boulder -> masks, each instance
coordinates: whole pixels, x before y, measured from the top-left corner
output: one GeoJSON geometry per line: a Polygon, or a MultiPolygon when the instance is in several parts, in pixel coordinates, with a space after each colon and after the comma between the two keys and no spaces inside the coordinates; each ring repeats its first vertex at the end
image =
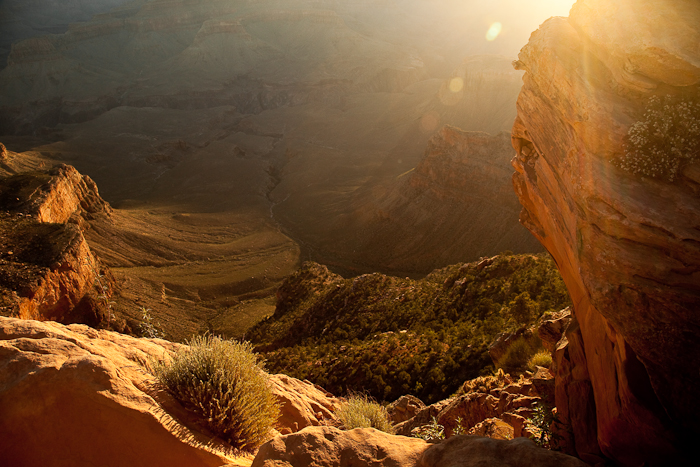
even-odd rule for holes
{"type": "Polygon", "coordinates": [[[392,435],[370,428],[359,428],[348,431],[342,431],[338,428],[326,426],[322,427],[308,427],[296,433],[280,436],[275,438],[261,446],[251,467],[414,467],[420,455],[430,445],[421,439],[392,435]]]}
{"type": "Polygon", "coordinates": [[[395,426],[396,433],[400,435],[409,436],[415,428],[431,424],[434,417],[436,420],[445,408],[452,405],[454,398],[442,400],[425,407],[416,413],[416,415],[410,419],[400,423],[395,426]]]}
{"type": "Polygon", "coordinates": [[[411,395],[404,395],[387,406],[387,410],[392,424],[399,424],[414,417],[419,412],[426,407],[422,401],[416,397],[411,395]]]}
{"type": "Polygon", "coordinates": [[[303,381],[284,375],[271,375],[270,380],[272,384],[272,392],[277,396],[281,403],[281,415],[278,421],[277,429],[280,433],[285,434],[296,432],[308,426],[315,426],[332,423],[337,419],[333,413],[340,403],[338,399],[307,381],[303,381]]]}
{"type": "Polygon", "coordinates": [[[219,466],[233,461],[224,453],[231,448],[196,426],[196,421],[171,397],[157,387],[147,369],[147,362],[161,358],[177,345],[159,339],[138,339],[112,332],[96,330],[83,325],[63,325],[56,323],[0,317],[0,420],[0,449],[3,465],[21,466],[55,465],[108,465],[112,466],[161,465],[189,467],[219,466]]]}
{"type": "Polygon", "coordinates": [[[474,436],[461,436],[452,437],[441,443],[432,446],[424,452],[417,463],[417,467],[586,467],[587,465],[578,459],[564,454],[537,447],[532,441],[524,438],[518,438],[506,441],[474,436]]]}
{"type": "Polygon", "coordinates": [[[503,420],[496,418],[490,418],[481,422],[470,428],[467,434],[486,437],[494,439],[507,440],[515,438],[515,430],[513,426],[503,420]]]}
{"type": "Polygon", "coordinates": [[[563,334],[571,319],[571,314],[570,307],[567,308],[558,313],[550,319],[542,321],[537,329],[537,333],[543,345],[549,352],[553,352],[556,345],[563,335],[563,334]]]}

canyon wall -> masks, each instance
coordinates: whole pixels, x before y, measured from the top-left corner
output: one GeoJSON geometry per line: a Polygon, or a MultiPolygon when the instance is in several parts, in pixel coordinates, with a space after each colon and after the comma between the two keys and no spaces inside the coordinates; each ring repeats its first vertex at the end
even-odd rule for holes
{"type": "Polygon", "coordinates": [[[646,99],[652,95],[696,95],[700,78],[700,6],[696,1],[578,0],[568,18],[555,17],[543,24],[521,51],[515,67],[526,71],[512,138],[516,151],[514,185],[523,207],[521,221],[555,257],[574,302],[574,319],[557,350],[557,407],[566,432],[565,448],[591,463],[607,457],[623,465],[664,465],[680,460],[698,434],[697,419],[700,414],[698,398],[700,351],[697,341],[700,330],[700,182],[698,162],[686,166],[674,183],[630,174],[615,167],[610,161],[624,153],[624,139],[631,124],[642,118],[646,99]]]}
{"type": "Polygon", "coordinates": [[[109,215],[111,208],[99,195],[97,188],[90,178],[82,175],[71,166],[60,165],[46,172],[22,173],[0,178],[0,201],[3,211],[0,215],[0,263],[2,270],[0,281],[0,314],[19,317],[25,319],[54,320],[67,323],[78,322],[96,326],[105,320],[109,321],[109,309],[104,298],[98,298],[108,294],[111,287],[109,275],[100,277],[100,262],[91,250],[83,234],[86,223],[85,219],[98,214],[109,215]],[[96,291],[95,286],[104,287],[96,291]]]}
{"type": "Polygon", "coordinates": [[[510,135],[504,132],[493,136],[482,132],[465,131],[446,125],[431,138],[419,163],[410,171],[391,181],[386,194],[381,194],[378,187],[359,200],[365,203],[358,206],[342,229],[359,237],[352,249],[355,261],[360,264],[380,265],[393,271],[424,272],[463,260],[477,260],[480,256],[493,255],[508,250],[518,253],[539,251],[541,247],[517,221],[520,206],[513,195],[510,181],[511,171],[507,163],[512,157],[510,135]],[[358,231],[363,232],[362,238],[357,235],[358,231]]]}

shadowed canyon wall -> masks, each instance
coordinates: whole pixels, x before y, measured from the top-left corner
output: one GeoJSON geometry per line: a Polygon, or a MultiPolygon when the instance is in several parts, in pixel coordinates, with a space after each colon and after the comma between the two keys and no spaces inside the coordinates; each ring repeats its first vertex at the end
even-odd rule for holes
{"type": "Polygon", "coordinates": [[[575,319],[556,350],[558,378],[556,399],[560,417],[570,430],[566,437],[566,449],[593,463],[604,456],[625,465],[656,465],[674,462],[688,440],[697,436],[700,349],[697,343],[700,324],[700,183],[697,163],[687,165],[674,183],[633,175],[614,167],[610,160],[624,153],[624,140],[631,123],[641,119],[648,96],[696,94],[700,76],[700,4],[691,1],[578,0],[568,18],[552,18],[543,24],[521,51],[515,67],[526,71],[512,140],[516,150],[514,184],[523,207],[521,220],[554,256],[572,297],[575,319]]]}

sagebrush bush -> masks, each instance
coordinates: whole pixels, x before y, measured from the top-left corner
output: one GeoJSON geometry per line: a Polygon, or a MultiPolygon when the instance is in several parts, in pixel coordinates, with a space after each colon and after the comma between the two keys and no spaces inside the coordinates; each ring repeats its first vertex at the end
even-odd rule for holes
{"type": "Polygon", "coordinates": [[[513,382],[513,379],[500,368],[499,368],[493,376],[481,376],[471,380],[465,381],[456,394],[468,394],[474,392],[489,393],[494,389],[506,387],[513,382]]]}
{"type": "Polygon", "coordinates": [[[154,375],[176,398],[203,418],[208,429],[238,449],[248,451],[255,449],[269,437],[271,428],[276,422],[280,414],[279,402],[270,389],[267,375],[249,343],[225,340],[211,336],[193,338],[186,347],[174,354],[171,359],[154,365],[154,375]]]}
{"type": "Polygon", "coordinates": [[[552,365],[552,357],[550,352],[546,350],[541,350],[530,357],[527,363],[528,370],[535,371],[537,366],[548,368],[552,365]]]}
{"type": "Polygon", "coordinates": [[[520,337],[510,344],[502,358],[497,363],[497,367],[508,373],[512,373],[522,371],[526,366],[530,358],[535,352],[535,350],[525,337],[520,337]]]}
{"type": "Polygon", "coordinates": [[[345,429],[350,430],[356,428],[366,428],[371,427],[390,434],[394,433],[394,429],[390,422],[387,410],[381,405],[364,395],[354,395],[341,405],[335,413],[345,429]]]}
{"type": "Polygon", "coordinates": [[[700,160],[700,103],[696,100],[679,100],[667,95],[664,99],[654,96],[649,101],[642,120],[635,123],[630,127],[625,144],[625,154],[612,160],[613,164],[631,173],[673,181],[684,164],[700,160]]]}

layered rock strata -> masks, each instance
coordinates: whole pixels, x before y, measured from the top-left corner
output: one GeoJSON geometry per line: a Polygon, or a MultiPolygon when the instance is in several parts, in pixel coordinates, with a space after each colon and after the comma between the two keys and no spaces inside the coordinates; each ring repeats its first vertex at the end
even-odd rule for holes
{"type": "Polygon", "coordinates": [[[105,298],[111,288],[109,274],[103,274],[99,261],[92,252],[83,234],[85,219],[99,214],[108,215],[112,209],[100,197],[94,182],[68,166],[58,166],[46,172],[16,174],[0,180],[0,204],[4,211],[0,216],[0,287],[2,299],[2,313],[26,319],[54,320],[64,322],[78,322],[96,326],[110,318],[105,298]]]}
{"type": "Polygon", "coordinates": [[[700,349],[696,342],[700,327],[700,190],[694,165],[687,166],[674,184],[633,175],[616,168],[609,161],[624,153],[624,138],[631,124],[643,116],[645,99],[653,95],[694,95],[700,82],[700,8],[695,2],[634,0],[579,0],[568,18],[552,18],[543,24],[521,51],[515,67],[526,71],[513,132],[515,188],[524,208],[520,219],[553,255],[571,294],[574,318],[556,349],[557,377],[556,405],[573,433],[567,449],[592,463],[606,456],[623,465],[659,465],[677,460],[689,437],[697,437],[698,400],[700,349]]]}

